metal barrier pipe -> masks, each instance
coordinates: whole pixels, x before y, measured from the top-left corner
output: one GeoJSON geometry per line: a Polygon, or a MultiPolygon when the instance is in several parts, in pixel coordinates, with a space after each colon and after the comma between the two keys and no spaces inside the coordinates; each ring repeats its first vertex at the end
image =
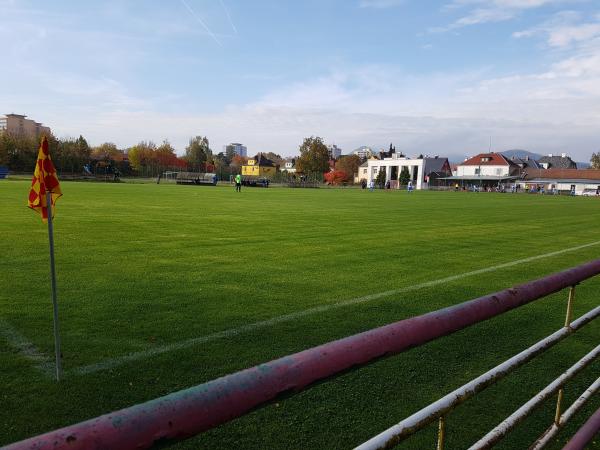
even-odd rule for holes
{"type": "Polygon", "coordinates": [[[87,449],[110,448],[115,449],[148,448],[155,444],[188,438],[240,416],[287,393],[301,391],[309,385],[380,358],[390,356],[460,330],[566,288],[600,273],[600,259],[512,288],[456,305],[357,334],[263,364],[181,391],[16,443],[8,446],[9,450],[24,449],[87,449]]]}
{"type": "Polygon", "coordinates": [[[588,444],[600,430],[600,409],[598,409],[576,433],[562,450],[584,450],[588,444]]]}
{"type": "Polygon", "coordinates": [[[501,439],[519,423],[523,420],[537,407],[560,389],[564,384],[597,358],[600,354],[600,345],[599,345],[586,355],[564,373],[536,395],[482,438],[468,449],[473,450],[486,449],[491,447],[501,439]]]}
{"type": "Polygon", "coordinates": [[[544,448],[556,435],[560,430],[587,402],[600,388],[600,378],[599,378],[561,415],[557,422],[553,423],[538,439],[535,443],[530,446],[529,450],[538,450],[544,448]]]}
{"type": "Polygon", "coordinates": [[[579,329],[594,319],[600,316],[600,305],[570,324],[570,327],[564,327],[485,373],[453,391],[379,434],[356,448],[356,450],[369,450],[391,448],[417,431],[453,409],[479,392],[503,378],[517,368],[523,365],[552,346],[569,336],[574,331],[579,329]]]}

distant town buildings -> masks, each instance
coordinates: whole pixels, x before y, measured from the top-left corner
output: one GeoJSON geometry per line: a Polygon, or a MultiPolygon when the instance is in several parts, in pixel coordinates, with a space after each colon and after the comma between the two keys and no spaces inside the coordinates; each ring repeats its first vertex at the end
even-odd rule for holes
{"type": "Polygon", "coordinates": [[[374,154],[373,150],[369,147],[365,146],[361,146],[353,151],[352,154],[354,154],[358,156],[362,159],[366,159],[371,158],[374,154]]]}
{"type": "Polygon", "coordinates": [[[51,135],[51,129],[34,120],[28,119],[26,115],[22,115],[11,113],[0,118],[0,131],[19,136],[24,136],[37,137],[43,134],[49,136],[51,135]]]}
{"type": "Polygon", "coordinates": [[[238,155],[243,157],[247,157],[247,147],[243,145],[240,143],[231,143],[229,144],[224,146],[224,153],[234,155],[232,154],[238,155]]]}
{"type": "Polygon", "coordinates": [[[263,156],[262,153],[258,153],[255,157],[248,160],[247,164],[242,166],[242,176],[252,176],[270,178],[276,173],[277,169],[273,161],[263,156]]]}
{"type": "Polygon", "coordinates": [[[334,144],[328,146],[329,155],[330,159],[336,160],[340,158],[342,151],[338,146],[334,144]]]}
{"type": "Polygon", "coordinates": [[[282,170],[283,170],[289,173],[296,173],[295,160],[294,158],[291,159],[286,159],[284,162],[284,164],[282,170]]]}

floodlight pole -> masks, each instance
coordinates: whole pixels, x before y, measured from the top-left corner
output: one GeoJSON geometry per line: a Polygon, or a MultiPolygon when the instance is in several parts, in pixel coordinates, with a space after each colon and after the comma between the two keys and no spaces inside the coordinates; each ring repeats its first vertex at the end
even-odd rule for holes
{"type": "Polygon", "coordinates": [[[50,258],[50,265],[52,292],[53,314],[53,324],[54,332],[55,350],[56,372],[56,377],[57,381],[60,381],[62,373],[61,360],[61,348],[59,328],[58,307],[57,301],[55,268],[54,251],[53,229],[52,214],[52,192],[46,192],[48,232],[49,234],[50,258]]]}

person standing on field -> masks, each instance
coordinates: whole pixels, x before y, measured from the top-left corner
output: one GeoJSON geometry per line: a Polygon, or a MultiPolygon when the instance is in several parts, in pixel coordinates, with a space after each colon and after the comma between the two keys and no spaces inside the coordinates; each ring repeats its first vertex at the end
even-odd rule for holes
{"type": "Polygon", "coordinates": [[[242,180],[241,174],[238,173],[235,178],[236,192],[241,192],[242,180]]]}

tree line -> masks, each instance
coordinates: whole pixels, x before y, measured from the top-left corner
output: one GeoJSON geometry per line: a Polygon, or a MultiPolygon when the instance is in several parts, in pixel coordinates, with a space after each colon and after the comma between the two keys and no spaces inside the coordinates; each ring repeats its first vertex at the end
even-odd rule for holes
{"type": "MultiPolygon", "coordinates": [[[[224,152],[215,153],[211,150],[208,138],[204,136],[196,136],[190,139],[183,156],[178,156],[173,146],[166,140],[159,144],[149,141],[141,141],[130,148],[120,149],[113,143],[107,142],[91,147],[82,135],[77,138],[58,138],[48,135],[49,150],[59,174],[80,174],[88,172],[94,174],[119,173],[125,176],[147,176],[154,177],[166,171],[214,172],[222,179],[227,179],[231,174],[241,173],[241,166],[247,163],[248,158],[235,154],[231,148],[224,152]]],[[[328,149],[321,137],[312,136],[304,139],[299,148],[300,155],[296,160],[296,173],[319,176],[332,184],[351,183],[362,161],[355,155],[343,156],[336,161],[331,160],[328,149]]],[[[39,149],[39,138],[0,132],[0,166],[7,166],[13,172],[30,172],[34,169],[39,149]]],[[[284,159],[278,154],[271,152],[263,152],[264,156],[283,169],[284,159]]]]}
{"type": "MultiPolygon", "coordinates": [[[[239,168],[244,161],[235,159],[235,154],[228,155],[222,152],[216,155],[211,151],[208,139],[202,135],[191,138],[183,156],[178,156],[173,146],[166,140],[158,145],[151,141],[142,141],[128,149],[119,149],[114,143],[108,142],[92,147],[82,135],[77,138],[58,138],[51,135],[47,137],[51,156],[59,174],[81,174],[89,171],[93,174],[101,174],[118,172],[124,175],[157,176],[166,170],[212,172],[218,167],[222,175],[226,175],[239,168]]],[[[39,137],[0,133],[0,166],[6,166],[13,172],[30,172],[34,169],[38,154],[40,142],[39,137]]]]}

